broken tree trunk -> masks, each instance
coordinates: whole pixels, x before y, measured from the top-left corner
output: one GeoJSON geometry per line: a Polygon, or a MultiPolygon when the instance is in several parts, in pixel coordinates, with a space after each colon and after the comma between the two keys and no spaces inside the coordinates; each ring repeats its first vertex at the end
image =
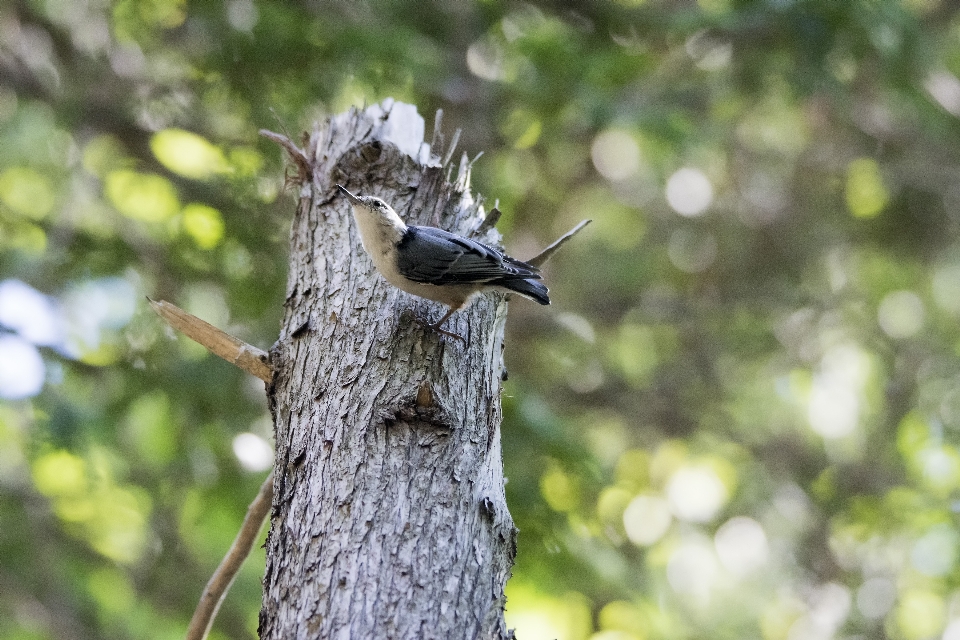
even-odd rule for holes
{"type": "MultiPolygon", "coordinates": [[[[337,182],[356,193],[381,196],[409,223],[435,225],[470,237],[482,226],[483,210],[469,192],[470,166],[465,157],[452,184],[439,151],[423,143],[423,120],[410,105],[388,102],[361,111],[351,110],[317,127],[302,150],[280,135],[264,133],[288,149],[298,169],[299,204],[292,224],[289,278],[281,337],[270,353],[275,374],[268,391],[276,429],[276,474],[259,635],[266,640],[363,638],[478,639],[513,637],[504,625],[504,589],[515,555],[515,527],[505,504],[499,432],[505,296],[489,293],[452,317],[447,327],[468,339],[468,346],[420,327],[406,309],[436,320],[445,308],[398,291],[382,279],[361,246],[348,202],[337,194],[337,182]]],[[[497,243],[498,233],[491,228],[475,238],[497,243]]]]}

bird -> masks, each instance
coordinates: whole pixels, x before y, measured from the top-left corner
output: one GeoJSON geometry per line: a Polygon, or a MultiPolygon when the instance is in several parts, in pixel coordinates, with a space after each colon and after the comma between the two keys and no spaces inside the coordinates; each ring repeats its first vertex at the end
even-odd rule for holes
{"type": "Polygon", "coordinates": [[[337,183],[338,189],[351,203],[362,246],[386,281],[402,291],[446,305],[449,309],[438,321],[431,323],[418,317],[417,322],[434,331],[467,342],[461,335],[440,328],[455,312],[465,307],[478,293],[497,289],[515,293],[543,305],[549,305],[548,289],[541,281],[540,270],[535,266],[510,257],[497,248],[435,227],[405,224],[393,208],[383,200],[374,196],[355,195],[337,183]]]}

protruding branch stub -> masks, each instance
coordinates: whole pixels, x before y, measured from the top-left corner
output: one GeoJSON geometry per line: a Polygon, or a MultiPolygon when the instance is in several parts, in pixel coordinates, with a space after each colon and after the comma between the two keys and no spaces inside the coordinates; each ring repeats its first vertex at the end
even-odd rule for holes
{"type": "Polygon", "coordinates": [[[525,261],[529,264],[536,267],[540,267],[562,246],[571,239],[593,220],[587,219],[581,222],[542,251],[537,256],[525,261]]]}
{"type": "Polygon", "coordinates": [[[260,135],[276,143],[286,150],[291,159],[296,166],[298,171],[299,182],[304,182],[311,174],[312,170],[310,161],[305,152],[286,136],[264,129],[259,131],[260,135]]]}
{"type": "Polygon", "coordinates": [[[502,213],[495,205],[487,214],[475,232],[475,234],[481,236],[486,234],[487,232],[495,227],[502,215],[502,213]]]}
{"type": "Polygon", "coordinates": [[[169,325],[204,347],[214,354],[268,383],[273,380],[273,369],[269,363],[269,354],[259,348],[252,346],[166,301],[157,301],[147,298],[154,311],[169,325]]]}

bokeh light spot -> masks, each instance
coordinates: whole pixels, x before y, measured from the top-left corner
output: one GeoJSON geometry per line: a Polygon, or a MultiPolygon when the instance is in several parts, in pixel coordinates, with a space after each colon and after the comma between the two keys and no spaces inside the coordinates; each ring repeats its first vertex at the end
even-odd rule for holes
{"type": "Polygon", "coordinates": [[[579,504],[579,493],[575,478],[565,472],[558,467],[554,467],[542,476],[540,483],[541,493],[550,507],[557,511],[571,511],[579,504]]]}
{"type": "Polygon", "coordinates": [[[34,483],[38,491],[49,497],[56,497],[78,495],[87,492],[87,474],[85,460],[65,450],[59,450],[42,455],[33,463],[32,472],[34,483]]]}
{"type": "Polygon", "coordinates": [[[105,176],[110,170],[122,168],[125,163],[130,161],[126,158],[122,144],[114,137],[110,135],[100,135],[91,139],[84,148],[81,162],[85,170],[98,177],[105,176]]]}
{"type": "Polygon", "coordinates": [[[598,134],[593,141],[591,148],[591,158],[596,169],[606,180],[617,181],[623,180],[635,174],[640,166],[640,151],[636,141],[629,132],[617,129],[609,129],[598,134]]]}
{"type": "Polygon", "coordinates": [[[132,219],[144,222],[159,222],[167,220],[178,213],[180,206],[176,191],[168,180],[156,174],[139,173],[131,170],[121,169],[108,173],[105,180],[105,191],[109,200],[120,213],[132,219]]]}
{"type": "Polygon", "coordinates": [[[756,521],[750,518],[741,516],[732,518],[719,527],[714,538],[714,543],[719,560],[726,569],[735,575],[740,576],[753,572],[761,567],[766,563],[769,553],[769,547],[766,534],[762,526],[756,521]]]}
{"type": "Polygon", "coordinates": [[[236,435],[231,443],[234,453],[242,468],[251,472],[259,472],[270,468],[274,462],[274,452],[270,444],[263,438],[255,434],[247,432],[236,435]]]}
{"type": "Polygon", "coordinates": [[[791,627],[788,636],[788,640],[812,640],[822,638],[833,638],[848,616],[852,605],[852,597],[849,591],[845,586],[831,582],[819,586],[812,590],[808,598],[808,610],[806,614],[798,618],[791,627]]]}
{"type": "Polygon", "coordinates": [[[607,640],[630,640],[646,638],[649,634],[647,618],[644,611],[633,603],[622,600],[615,600],[605,605],[597,616],[600,628],[605,630],[591,636],[591,640],[607,640]]]}
{"type": "Polygon", "coordinates": [[[212,282],[194,282],[185,288],[184,297],[184,309],[193,314],[218,327],[226,327],[230,321],[230,308],[225,291],[219,284],[212,282]]]}
{"type": "Polygon", "coordinates": [[[527,149],[536,144],[542,132],[542,123],[535,113],[524,109],[515,109],[508,116],[502,128],[502,132],[507,139],[511,140],[515,149],[527,149]]]}
{"type": "Polygon", "coordinates": [[[666,189],[666,199],[671,208],[682,216],[691,217],[700,215],[709,207],[713,200],[713,188],[711,182],[702,171],[694,168],[682,168],[671,175],[667,182],[666,189]]]}
{"type": "Polygon", "coordinates": [[[933,274],[931,281],[931,289],[934,301],[941,308],[956,316],[960,316],[960,264],[949,264],[937,268],[933,274]]]}
{"type": "Polygon", "coordinates": [[[956,563],[958,552],[958,536],[952,527],[944,525],[934,527],[915,542],[910,553],[911,564],[921,573],[934,577],[946,575],[951,571],[956,563]]]}
{"type": "Polygon", "coordinates": [[[485,38],[469,45],[466,55],[468,69],[479,78],[490,81],[496,81],[505,79],[504,55],[501,45],[496,41],[490,38],[485,38]]]}
{"type": "Polygon", "coordinates": [[[147,527],[150,502],[141,492],[116,486],[101,487],[95,494],[96,511],[86,524],[91,546],[104,556],[118,562],[129,563],[136,561],[142,553],[147,542],[147,527]]]}
{"type": "Polygon", "coordinates": [[[225,225],[221,214],[217,209],[201,204],[193,203],[185,206],[182,213],[183,219],[183,227],[186,233],[193,239],[197,246],[203,249],[211,249],[217,246],[223,238],[225,225]]]}
{"type": "MultiPolygon", "coordinates": [[[[647,636],[632,633],[617,629],[608,629],[599,631],[590,635],[588,640],[644,640],[647,636]]],[[[619,0],[621,4],[641,4],[646,0],[619,0]]]]}
{"type": "Polygon", "coordinates": [[[822,359],[820,370],[814,375],[808,407],[808,417],[811,427],[815,432],[828,439],[840,438],[850,435],[859,424],[862,406],[862,392],[870,371],[870,360],[858,347],[851,345],[842,345],[830,349],[822,359]]]}
{"type": "Polygon", "coordinates": [[[960,618],[956,618],[949,623],[943,633],[942,640],[960,640],[960,618]]]}
{"type": "Polygon", "coordinates": [[[946,613],[946,607],[942,598],[934,592],[918,589],[911,589],[901,596],[896,613],[896,621],[904,638],[908,640],[920,640],[933,637],[943,629],[946,613]]]}
{"type": "Polygon", "coordinates": [[[676,593],[689,594],[702,599],[706,598],[719,572],[716,558],[712,549],[705,541],[694,540],[682,543],[673,553],[667,565],[667,580],[676,593]]]}
{"type": "Polygon", "coordinates": [[[729,496],[725,486],[714,470],[707,466],[684,466],[674,473],[667,484],[666,491],[672,512],[680,519],[695,522],[709,522],[714,518],[726,502],[729,496]]]}
{"type": "Polygon", "coordinates": [[[112,363],[117,356],[116,351],[103,343],[111,333],[124,327],[130,322],[136,309],[137,299],[137,290],[126,278],[108,277],[83,282],[71,288],[63,298],[63,310],[66,326],[65,352],[68,356],[80,359],[86,363],[100,366],[112,363]]]}
{"type": "Polygon", "coordinates": [[[53,185],[47,177],[30,167],[18,167],[14,166],[7,169],[0,174],[0,200],[13,211],[28,218],[37,220],[44,218],[53,210],[55,203],[55,197],[53,191],[53,185]]]}
{"type": "Polygon", "coordinates": [[[175,173],[188,178],[200,180],[229,171],[230,167],[222,151],[203,137],[188,131],[177,129],[166,129],[155,134],[150,141],[150,147],[155,156],[162,164],[175,173]]]}
{"type": "Polygon", "coordinates": [[[846,184],[846,202],[849,210],[854,217],[861,218],[872,218],[876,216],[882,211],[889,201],[889,193],[884,185],[878,164],[870,158],[860,158],[848,164],[846,184]]]}
{"type": "Polygon", "coordinates": [[[918,465],[924,479],[931,488],[942,491],[950,491],[960,485],[960,456],[953,447],[930,446],[917,452],[913,461],[918,465]]]}
{"type": "Polygon", "coordinates": [[[619,365],[624,376],[634,387],[642,387],[648,383],[659,362],[659,358],[655,333],[651,327],[630,322],[626,322],[621,325],[617,339],[610,344],[610,358],[619,365]]]}
{"type": "Polygon", "coordinates": [[[623,524],[628,537],[633,543],[642,546],[649,546],[660,540],[670,527],[672,520],[669,504],[662,498],[656,496],[640,495],[630,501],[623,513],[623,524]]]}
{"type": "Polygon", "coordinates": [[[600,493],[597,499],[596,510],[597,514],[601,521],[608,523],[618,522],[622,524],[623,515],[627,506],[631,502],[633,495],[623,487],[613,486],[604,488],[600,493]]]}
{"type": "Polygon", "coordinates": [[[16,335],[0,335],[0,398],[11,399],[21,399],[34,396],[40,392],[45,378],[45,368],[42,358],[34,345],[16,335]]]}
{"type": "Polygon", "coordinates": [[[508,626],[517,628],[525,640],[581,640],[587,636],[592,628],[590,602],[580,593],[573,591],[557,596],[548,595],[539,591],[531,585],[515,579],[507,583],[506,594],[510,605],[504,613],[508,626]]]}
{"type": "Polygon", "coordinates": [[[24,338],[36,345],[50,346],[59,344],[63,338],[63,330],[61,316],[53,299],[18,280],[11,279],[0,282],[0,325],[17,332],[24,338]]]}
{"type": "Polygon", "coordinates": [[[930,73],[924,81],[923,86],[935,101],[947,111],[955,116],[960,116],[960,80],[952,73],[946,70],[940,70],[930,73]]]}
{"type": "Polygon", "coordinates": [[[226,5],[227,17],[228,21],[233,28],[239,31],[246,32],[250,32],[257,23],[259,19],[259,12],[256,6],[252,0],[229,0],[226,5]]]}
{"type": "Polygon", "coordinates": [[[124,434],[126,439],[136,450],[145,465],[155,468],[161,468],[172,460],[181,442],[176,424],[171,414],[171,404],[167,394],[160,390],[155,390],[138,397],[130,403],[126,416],[124,434]]]}
{"type": "Polygon", "coordinates": [[[890,579],[877,577],[866,580],[857,591],[856,601],[859,611],[866,617],[872,619],[882,618],[889,612],[896,600],[897,594],[896,587],[890,579]]]}
{"type": "Polygon", "coordinates": [[[923,327],[925,315],[923,302],[916,294],[910,291],[897,291],[884,296],[878,308],[878,321],[881,328],[888,336],[898,339],[908,338],[916,334],[923,327]]]}

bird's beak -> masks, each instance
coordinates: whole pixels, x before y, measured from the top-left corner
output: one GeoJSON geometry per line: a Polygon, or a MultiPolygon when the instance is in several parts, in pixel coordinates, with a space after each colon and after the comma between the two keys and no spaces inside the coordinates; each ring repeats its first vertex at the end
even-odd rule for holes
{"type": "Polygon", "coordinates": [[[363,204],[358,197],[353,194],[346,189],[342,185],[336,184],[338,190],[348,198],[352,204],[357,205],[361,205],[363,204]]]}

